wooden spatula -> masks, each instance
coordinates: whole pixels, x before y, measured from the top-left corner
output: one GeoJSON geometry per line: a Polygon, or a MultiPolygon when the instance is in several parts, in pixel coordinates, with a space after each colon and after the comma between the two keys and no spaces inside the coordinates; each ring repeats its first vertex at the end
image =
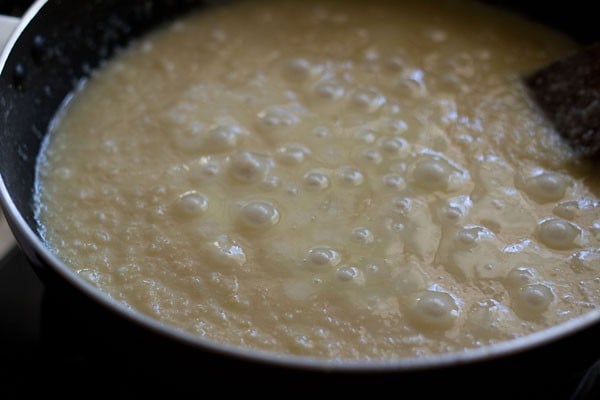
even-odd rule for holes
{"type": "Polygon", "coordinates": [[[554,125],[557,130],[581,157],[600,159],[600,43],[590,46],[576,53],[540,69],[525,78],[525,82],[534,100],[554,125]]]}

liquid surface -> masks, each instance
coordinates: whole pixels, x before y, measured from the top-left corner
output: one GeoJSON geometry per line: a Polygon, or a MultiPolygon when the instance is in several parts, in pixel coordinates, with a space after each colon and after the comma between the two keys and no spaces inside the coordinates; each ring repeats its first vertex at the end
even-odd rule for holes
{"type": "Polygon", "coordinates": [[[59,115],[39,164],[38,220],[48,246],[81,276],[131,308],[186,331],[221,342],[281,353],[333,359],[389,359],[458,351],[520,337],[565,321],[600,305],[600,224],[597,183],[532,107],[520,83],[521,75],[576,48],[566,38],[497,11],[460,3],[279,1],[246,2],[191,15],[139,41],[95,73],[59,115]]]}

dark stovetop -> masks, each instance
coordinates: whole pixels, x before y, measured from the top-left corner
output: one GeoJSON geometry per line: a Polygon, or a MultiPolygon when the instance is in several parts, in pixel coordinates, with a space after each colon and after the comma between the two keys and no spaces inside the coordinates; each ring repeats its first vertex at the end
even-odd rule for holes
{"type": "Polygon", "coordinates": [[[154,398],[156,393],[171,391],[170,399],[198,395],[214,389],[224,394],[237,393],[241,390],[248,394],[290,393],[317,395],[331,388],[340,393],[356,394],[365,389],[377,394],[393,392],[399,395],[421,391],[420,398],[457,397],[479,399],[600,399],[600,388],[595,379],[589,379],[590,387],[578,397],[573,397],[588,371],[593,376],[597,371],[590,368],[600,356],[600,327],[592,328],[568,340],[523,354],[483,364],[415,374],[341,375],[322,372],[318,373],[269,367],[205,353],[164,339],[120,319],[68,288],[53,284],[43,285],[19,249],[14,249],[0,262],[0,399],[7,400],[33,397],[41,388],[46,398],[54,394],[64,397],[154,398]]]}

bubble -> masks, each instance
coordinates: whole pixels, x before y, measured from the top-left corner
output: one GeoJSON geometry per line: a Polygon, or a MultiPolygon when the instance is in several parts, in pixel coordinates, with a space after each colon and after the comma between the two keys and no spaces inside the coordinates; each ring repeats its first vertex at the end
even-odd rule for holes
{"type": "Polygon", "coordinates": [[[529,267],[515,267],[507,274],[506,279],[506,284],[511,287],[515,288],[519,288],[531,283],[535,279],[536,275],[534,270],[529,267]]]}
{"type": "Polygon", "coordinates": [[[330,247],[324,246],[319,246],[313,248],[309,250],[308,259],[311,265],[318,267],[324,267],[329,266],[333,267],[338,265],[341,261],[341,257],[339,253],[330,247]]]}
{"type": "Polygon", "coordinates": [[[304,181],[307,188],[314,191],[320,191],[325,189],[329,187],[330,182],[328,177],[326,174],[319,171],[310,171],[304,175],[304,181]]]}
{"type": "Polygon", "coordinates": [[[238,145],[239,139],[241,136],[246,134],[246,131],[239,126],[234,124],[227,125],[219,125],[212,128],[208,131],[207,142],[207,146],[214,151],[222,151],[234,148],[238,145]]]}
{"type": "Polygon", "coordinates": [[[385,96],[377,90],[372,88],[368,88],[364,89],[360,89],[355,92],[352,97],[352,103],[365,111],[370,113],[378,110],[386,101],[385,96]]]}
{"type": "Polygon", "coordinates": [[[412,175],[415,184],[425,189],[432,190],[446,190],[449,183],[450,172],[446,164],[440,160],[432,159],[425,159],[417,162],[412,175]]]}
{"type": "Polygon", "coordinates": [[[353,266],[343,266],[338,269],[336,273],[336,277],[341,281],[345,282],[352,281],[358,278],[360,274],[359,269],[353,266]]]}
{"type": "Polygon", "coordinates": [[[447,293],[426,290],[419,293],[410,308],[410,315],[414,323],[424,327],[438,329],[448,329],[453,325],[459,313],[459,309],[454,299],[447,293]]]}
{"type": "Polygon", "coordinates": [[[455,239],[460,246],[464,248],[471,248],[475,246],[477,241],[479,237],[477,230],[472,228],[465,228],[457,231],[455,235],[455,239]]]}
{"type": "Polygon", "coordinates": [[[438,215],[441,221],[447,224],[454,224],[460,221],[468,213],[468,209],[472,206],[472,199],[468,196],[458,196],[458,197],[450,199],[446,202],[441,204],[440,208],[438,210],[438,215]]]}
{"type": "Polygon", "coordinates": [[[297,124],[300,122],[300,118],[293,111],[281,106],[272,106],[258,113],[257,116],[260,122],[264,127],[269,128],[280,128],[289,127],[297,124]]]}
{"type": "Polygon", "coordinates": [[[567,180],[559,174],[546,172],[536,176],[526,179],[523,185],[523,188],[526,193],[535,200],[542,203],[561,200],[565,195],[567,187],[567,180]]]}
{"type": "Polygon", "coordinates": [[[97,241],[101,242],[105,242],[105,243],[110,241],[111,237],[109,233],[103,230],[99,230],[94,233],[94,237],[97,241]]]}
{"type": "Polygon", "coordinates": [[[176,207],[178,212],[183,215],[188,216],[197,216],[203,214],[208,208],[208,200],[207,196],[196,191],[189,191],[179,196],[176,202],[176,207]]]}
{"type": "Polygon", "coordinates": [[[212,179],[218,176],[221,172],[222,167],[220,160],[210,157],[205,157],[205,156],[193,161],[189,165],[189,177],[192,182],[200,182],[212,179]]]}
{"type": "Polygon", "coordinates": [[[270,227],[276,224],[279,220],[280,215],[278,209],[271,203],[264,201],[255,201],[247,204],[240,210],[240,220],[245,226],[256,229],[262,229],[270,227]]]}
{"type": "Polygon", "coordinates": [[[278,149],[275,156],[278,161],[285,165],[292,166],[298,165],[304,162],[306,156],[310,154],[310,150],[306,146],[299,144],[288,144],[278,149]]]}
{"type": "Polygon", "coordinates": [[[312,65],[310,61],[304,58],[299,57],[297,58],[293,58],[287,61],[284,67],[284,76],[288,79],[292,81],[305,81],[309,79],[315,72],[319,69],[312,65]]]}
{"type": "Polygon", "coordinates": [[[206,248],[207,254],[211,259],[213,261],[219,265],[229,267],[239,267],[244,265],[247,259],[244,250],[240,244],[227,235],[224,234],[217,237],[214,241],[207,243],[206,248]]]}
{"type": "Polygon", "coordinates": [[[352,230],[351,235],[352,240],[357,243],[368,244],[374,242],[374,236],[371,231],[367,228],[363,227],[357,227],[352,230]]]}
{"type": "Polygon", "coordinates": [[[546,311],[554,299],[554,295],[551,289],[547,286],[543,284],[529,284],[523,287],[522,287],[514,294],[515,312],[527,318],[534,317],[546,311]]]}
{"type": "Polygon", "coordinates": [[[371,129],[360,129],[356,132],[355,136],[358,140],[366,144],[370,144],[374,143],[377,137],[377,133],[375,130],[371,129]]]}
{"type": "Polygon", "coordinates": [[[412,69],[408,68],[403,71],[402,76],[397,84],[397,90],[404,96],[415,97],[419,96],[423,96],[427,94],[427,90],[424,79],[425,73],[421,69],[415,68],[412,69]]]}
{"type": "Polygon", "coordinates": [[[386,129],[392,134],[401,134],[407,131],[408,129],[408,125],[405,120],[399,119],[392,119],[388,121],[386,125],[386,129]]]}
{"type": "Polygon", "coordinates": [[[375,149],[365,149],[361,154],[361,159],[372,165],[379,165],[383,162],[383,157],[379,151],[375,149]]]}
{"type": "Polygon", "coordinates": [[[231,158],[230,171],[233,177],[242,182],[248,183],[255,182],[264,179],[268,169],[266,162],[258,155],[254,153],[244,151],[236,154],[231,158]]]}
{"type": "Polygon", "coordinates": [[[405,181],[401,175],[395,174],[391,173],[393,174],[387,174],[382,177],[382,179],[384,186],[390,189],[397,190],[402,190],[406,188],[406,184],[405,181]]]}
{"type": "Polygon", "coordinates": [[[441,218],[446,221],[449,222],[456,222],[460,220],[463,216],[463,213],[461,209],[457,207],[449,205],[445,205],[442,209],[440,213],[441,218]]]}
{"type": "Polygon", "coordinates": [[[537,236],[542,243],[551,248],[559,250],[565,250],[574,247],[576,239],[580,236],[581,230],[574,224],[562,219],[552,218],[544,221],[540,224],[538,226],[537,236]]]}
{"type": "Polygon", "coordinates": [[[300,188],[294,183],[289,183],[285,189],[285,193],[289,194],[287,195],[295,196],[299,194],[300,192],[300,188]]]}
{"type": "Polygon", "coordinates": [[[382,138],[379,142],[379,147],[383,153],[389,156],[395,157],[399,157],[407,154],[410,149],[410,145],[408,143],[404,138],[397,136],[391,137],[382,138]]]}
{"type": "Polygon", "coordinates": [[[355,168],[349,166],[345,166],[338,169],[336,173],[340,181],[344,186],[353,187],[359,186],[364,182],[364,177],[361,171],[355,168]]]}
{"type": "Polygon", "coordinates": [[[412,207],[412,201],[410,198],[404,197],[400,197],[393,199],[392,203],[393,209],[396,212],[402,214],[406,214],[410,212],[412,207]]]}
{"type": "Polygon", "coordinates": [[[332,81],[325,81],[316,85],[315,90],[316,95],[320,98],[326,100],[335,101],[341,99],[345,94],[345,90],[344,86],[336,82],[332,81]]]}

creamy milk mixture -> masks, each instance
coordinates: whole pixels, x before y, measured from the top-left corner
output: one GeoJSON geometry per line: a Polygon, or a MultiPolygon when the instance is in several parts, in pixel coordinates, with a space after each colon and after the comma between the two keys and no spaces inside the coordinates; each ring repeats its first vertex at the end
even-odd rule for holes
{"type": "Polygon", "coordinates": [[[48,246],[81,276],[131,308],[186,331],[221,342],[282,353],[337,359],[386,359],[458,351],[522,336],[565,321],[600,305],[600,226],[598,182],[531,105],[519,80],[522,75],[574,49],[575,45],[560,35],[481,6],[438,2],[250,1],[190,15],[140,40],[95,73],[58,117],[39,165],[38,219],[48,246]]]}

